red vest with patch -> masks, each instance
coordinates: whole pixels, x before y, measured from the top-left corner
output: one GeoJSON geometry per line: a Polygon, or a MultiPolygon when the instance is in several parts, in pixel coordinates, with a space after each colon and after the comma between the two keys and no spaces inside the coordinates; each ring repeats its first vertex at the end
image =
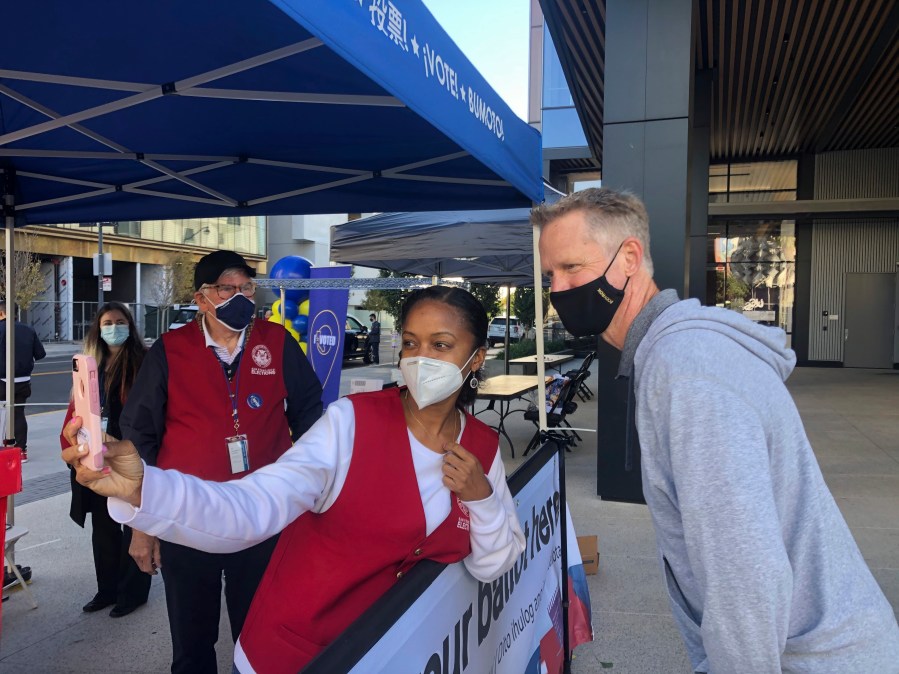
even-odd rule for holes
{"type": "Polygon", "coordinates": [[[235,432],[228,382],[221,363],[212,349],[205,345],[205,337],[196,321],[162,335],[168,370],[165,429],[157,459],[157,467],[175,469],[207,480],[224,481],[236,478],[277,460],[292,444],[284,407],[287,394],[284,382],[283,361],[284,340],[289,335],[281,326],[256,319],[249,330],[237,372],[230,382],[230,391],[236,391],[239,430],[235,432]],[[249,472],[232,473],[226,438],[245,433],[248,441],[249,472]]]}
{"type": "MultiPolygon", "coordinates": [[[[253,669],[261,674],[296,674],[422,558],[450,564],[459,561],[471,553],[468,511],[451,492],[451,511],[445,520],[428,536],[399,389],[394,389],[351,396],[355,417],[355,436],[352,457],[346,480],[336,501],[324,514],[306,512],[284,530],[253,601],[239,642],[253,669]]],[[[468,414],[461,444],[479,459],[486,475],[497,455],[498,439],[496,432],[468,414]]]]}

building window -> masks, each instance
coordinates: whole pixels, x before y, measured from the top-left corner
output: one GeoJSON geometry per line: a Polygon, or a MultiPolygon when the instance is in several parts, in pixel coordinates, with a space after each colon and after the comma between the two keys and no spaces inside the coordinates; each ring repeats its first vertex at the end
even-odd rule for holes
{"type": "Polygon", "coordinates": [[[771,201],[796,201],[797,177],[797,160],[725,164],[709,165],[709,203],[737,203],[771,201]]]}
{"type": "Polygon", "coordinates": [[[573,107],[574,103],[568,87],[562,67],[548,30],[544,26],[543,91],[543,108],[573,107]]]}
{"type": "Polygon", "coordinates": [[[788,345],[792,335],[795,280],[795,265],[796,253],[795,222],[790,220],[744,222],[734,221],[710,224],[708,239],[707,278],[707,304],[737,311],[755,322],[781,327],[788,334],[788,345]]]}
{"type": "MultiPolygon", "coordinates": [[[[224,247],[243,254],[266,256],[266,220],[264,216],[241,216],[174,220],[123,221],[117,222],[114,234],[150,242],[160,242],[212,249],[224,247]]],[[[84,228],[77,224],[60,224],[53,227],[96,232],[96,227],[84,228]]],[[[106,234],[113,233],[107,228],[106,234]]]]}
{"type": "Polygon", "coordinates": [[[115,228],[115,234],[121,236],[128,236],[137,238],[141,237],[141,221],[119,221],[115,228]]]}

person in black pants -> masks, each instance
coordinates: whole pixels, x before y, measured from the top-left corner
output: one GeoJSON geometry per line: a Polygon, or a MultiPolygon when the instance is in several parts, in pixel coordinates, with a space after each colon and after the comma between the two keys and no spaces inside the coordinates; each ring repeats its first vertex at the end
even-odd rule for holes
{"type": "Polygon", "coordinates": [[[381,325],[374,313],[370,314],[371,327],[367,341],[367,362],[374,364],[379,364],[379,354],[381,330],[381,325]]]}
{"type": "MultiPolygon", "coordinates": [[[[14,428],[16,444],[21,450],[23,463],[28,460],[27,451],[28,429],[24,406],[31,393],[31,376],[35,361],[44,358],[47,353],[33,328],[15,320],[14,391],[14,428]]],[[[5,300],[0,297],[0,354],[5,353],[6,343],[6,323],[5,300]]],[[[0,360],[0,401],[6,401],[6,389],[5,384],[7,376],[5,357],[0,360]]]]}
{"type": "MultiPolygon", "coordinates": [[[[107,499],[76,483],[72,472],[72,494],[70,518],[84,528],[87,514],[91,514],[93,553],[97,582],[97,594],[81,609],[86,612],[95,612],[114,604],[109,616],[116,618],[123,617],[147,602],[152,577],[142,572],[129,554],[132,537],[132,528],[117,524],[110,516],[107,509],[107,499]]],[[[144,357],[145,349],[129,309],[118,302],[110,302],[101,307],[84,339],[84,351],[97,360],[101,407],[101,420],[108,438],[121,438],[119,422],[123,405],[132,387],[144,357]]],[[[74,412],[74,403],[70,403],[64,427],[74,412]]],[[[61,442],[64,447],[69,445],[61,436],[61,442]]]]}
{"type": "MultiPolygon", "coordinates": [[[[122,415],[123,439],[132,441],[146,464],[179,471],[218,483],[232,480],[276,461],[321,415],[321,385],[297,342],[279,324],[254,319],[255,272],[238,253],[222,250],[203,257],[195,267],[195,300],[200,312],[195,321],[166,333],[152,346],[122,415]]],[[[249,607],[275,546],[277,535],[248,549],[226,554],[209,553],[162,541],[135,530],[131,554],[146,573],[162,570],[173,649],[172,673],[178,674],[215,674],[217,667],[215,647],[218,638],[223,584],[232,638],[236,641],[242,629],[249,607]]]]}

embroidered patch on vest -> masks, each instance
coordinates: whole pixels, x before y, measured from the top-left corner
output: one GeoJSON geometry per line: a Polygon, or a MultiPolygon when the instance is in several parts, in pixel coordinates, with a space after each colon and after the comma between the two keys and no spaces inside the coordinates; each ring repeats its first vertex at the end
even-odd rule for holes
{"type": "Polygon", "coordinates": [[[458,495],[459,494],[455,494],[456,502],[463,515],[458,518],[457,528],[462,530],[469,531],[470,529],[470,515],[469,510],[458,495]]]}
{"type": "Polygon", "coordinates": [[[457,493],[455,496],[458,505],[463,514],[467,517],[469,516],[469,510],[467,506],[463,502],[457,493]]]}
{"type": "Polygon", "coordinates": [[[268,368],[272,361],[272,355],[267,346],[263,344],[261,344],[254,347],[251,354],[253,362],[260,368],[268,368]]]}

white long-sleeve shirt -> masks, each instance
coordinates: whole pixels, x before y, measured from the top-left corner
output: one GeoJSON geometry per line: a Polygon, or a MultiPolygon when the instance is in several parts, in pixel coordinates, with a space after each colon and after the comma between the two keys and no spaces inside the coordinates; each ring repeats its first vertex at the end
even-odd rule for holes
{"type": "MultiPolygon", "coordinates": [[[[346,478],[352,458],[356,428],[353,404],[344,397],[329,406],[326,414],[275,463],[261,468],[241,479],[223,483],[209,482],[176,471],[145,467],[140,508],[136,508],[119,499],[108,499],[109,514],[119,522],[168,541],[215,553],[228,553],[248,548],[278,533],[303,513],[309,511],[320,513],[327,511],[338,498],[346,478]]],[[[464,561],[467,569],[477,580],[490,581],[509,569],[524,549],[525,540],[507,484],[504,466],[498,451],[487,476],[493,493],[484,500],[463,502],[469,510],[472,553],[464,561]]],[[[450,512],[451,494],[442,482],[443,455],[430,451],[409,432],[413,461],[425,514],[427,535],[435,530],[450,512]]]]}

